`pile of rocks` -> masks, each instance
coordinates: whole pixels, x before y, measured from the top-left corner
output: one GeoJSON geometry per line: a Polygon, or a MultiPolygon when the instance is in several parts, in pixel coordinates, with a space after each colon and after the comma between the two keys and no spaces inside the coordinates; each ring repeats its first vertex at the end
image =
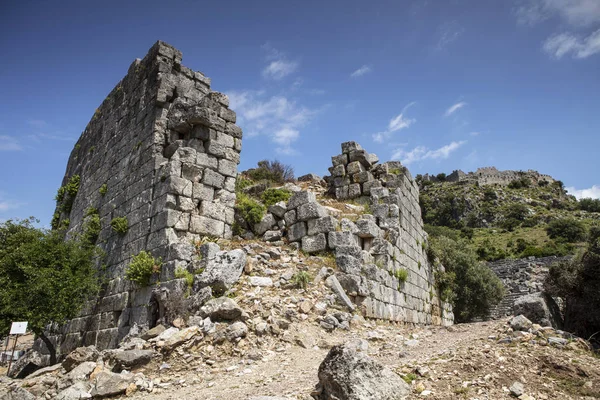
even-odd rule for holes
{"type": "Polygon", "coordinates": [[[374,154],[366,152],[357,142],[346,142],[342,144],[342,154],[332,157],[332,162],[333,166],[328,169],[331,174],[329,181],[336,198],[340,200],[359,198],[362,194],[368,195],[371,188],[377,185],[371,171],[374,165],[379,162],[379,158],[374,154]]]}

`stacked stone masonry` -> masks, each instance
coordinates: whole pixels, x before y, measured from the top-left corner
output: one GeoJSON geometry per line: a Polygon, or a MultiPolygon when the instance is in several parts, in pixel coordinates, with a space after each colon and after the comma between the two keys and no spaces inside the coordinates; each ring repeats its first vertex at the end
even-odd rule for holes
{"type": "MultiPolygon", "coordinates": [[[[478,168],[476,172],[471,172],[465,173],[460,170],[456,170],[444,178],[444,182],[460,182],[476,184],[481,186],[490,185],[494,185],[507,186],[513,181],[524,178],[530,179],[535,186],[541,182],[554,183],[556,180],[549,175],[543,174],[533,170],[523,171],[511,171],[513,170],[500,171],[493,167],[484,167],[478,168]]],[[[425,174],[422,180],[436,182],[438,179],[434,175],[425,174]]]]}
{"type": "Polygon", "coordinates": [[[503,260],[487,263],[490,268],[502,281],[506,290],[506,293],[502,301],[496,306],[490,310],[489,319],[495,319],[502,318],[513,314],[513,307],[516,300],[524,296],[531,294],[543,292],[544,282],[548,274],[549,267],[554,264],[562,262],[568,261],[573,257],[569,256],[564,257],[550,256],[552,257],[534,258],[534,257],[518,260],[503,260]]]}
{"type": "Polygon", "coordinates": [[[59,211],[60,219],[70,221],[68,236],[75,236],[83,231],[91,210],[97,210],[102,225],[96,244],[107,254],[100,262],[106,269],[107,284],[98,300],[87,305],[80,316],[66,324],[53,338],[62,355],[79,346],[95,345],[101,349],[114,347],[134,325],[147,326],[153,322],[149,306],[152,288],[139,288],[124,278],[125,270],[133,255],[145,250],[164,261],[159,280],[164,287],[173,284],[175,268],[189,266],[191,255],[179,246],[204,236],[230,237],[234,215],[235,183],[241,150],[242,130],[235,125],[236,115],[228,106],[228,96],[211,90],[209,78],[182,65],[182,53],[167,44],[157,41],[143,60],[134,61],[125,77],[116,86],[97,110],[71,153],[62,185],[75,175],[80,175],[80,186],[70,212],[59,211]],[[111,229],[111,221],[117,217],[127,217],[128,230],[123,235],[111,229]]]}

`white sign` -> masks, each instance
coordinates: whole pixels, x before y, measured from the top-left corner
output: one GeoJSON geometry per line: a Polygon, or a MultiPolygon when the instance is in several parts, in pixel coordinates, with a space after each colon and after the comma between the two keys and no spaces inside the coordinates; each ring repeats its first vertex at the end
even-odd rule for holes
{"type": "Polygon", "coordinates": [[[11,334],[25,334],[27,329],[28,322],[12,322],[10,333],[11,334]]]}

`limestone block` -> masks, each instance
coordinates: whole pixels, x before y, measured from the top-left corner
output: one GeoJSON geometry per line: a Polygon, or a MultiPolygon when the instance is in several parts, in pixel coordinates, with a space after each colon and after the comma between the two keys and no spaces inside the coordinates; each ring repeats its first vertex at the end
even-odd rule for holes
{"type": "Polygon", "coordinates": [[[293,194],[288,201],[287,206],[288,210],[294,209],[306,203],[316,203],[316,197],[315,193],[307,191],[300,191],[293,194]]]}
{"type": "Polygon", "coordinates": [[[346,168],[348,175],[354,175],[362,172],[366,172],[363,166],[360,162],[356,161],[349,163],[346,168]]]}
{"type": "Polygon", "coordinates": [[[341,271],[350,274],[357,275],[361,275],[362,271],[362,262],[358,259],[349,255],[340,255],[336,257],[336,264],[341,271]]]}
{"type": "Polygon", "coordinates": [[[343,232],[328,232],[328,244],[331,249],[335,249],[340,247],[344,247],[357,246],[357,241],[355,236],[349,231],[343,232]]]}
{"type": "Polygon", "coordinates": [[[289,229],[288,230],[288,238],[290,242],[293,242],[298,241],[303,237],[307,235],[307,230],[306,223],[304,222],[298,222],[292,225],[291,225],[289,229]]]}
{"type": "Polygon", "coordinates": [[[274,215],[278,218],[284,218],[287,208],[286,209],[286,204],[283,200],[273,205],[269,206],[268,211],[274,215]]]}
{"type": "Polygon", "coordinates": [[[331,288],[341,302],[343,304],[352,311],[356,308],[356,307],[348,297],[339,282],[335,275],[330,275],[326,280],[327,286],[331,288]]]}
{"type": "Polygon", "coordinates": [[[190,147],[179,147],[175,152],[175,153],[172,158],[173,160],[177,160],[183,163],[194,163],[196,159],[197,155],[197,151],[194,149],[190,147]]]}
{"type": "Polygon", "coordinates": [[[365,183],[374,179],[371,173],[367,171],[365,171],[360,173],[355,174],[352,176],[354,184],[355,183],[365,183]]]}
{"type": "Polygon", "coordinates": [[[314,235],[320,233],[325,233],[329,232],[336,231],[339,225],[339,223],[337,219],[330,216],[326,216],[318,219],[309,220],[307,224],[308,224],[308,235],[314,235]]]}
{"type": "Polygon", "coordinates": [[[201,125],[195,125],[192,129],[190,136],[191,138],[198,139],[202,141],[206,141],[210,139],[210,130],[207,126],[201,125]]]}
{"type": "Polygon", "coordinates": [[[253,230],[257,235],[262,235],[273,227],[276,226],[276,221],[274,217],[271,213],[267,213],[262,219],[259,223],[254,225],[253,230]]]}
{"type": "Polygon", "coordinates": [[[227,147],[217,141],[209,140],[207,145],[206,146],[206,152],[211,155],[215,156],[219,158],[224,158],[225,156],[225,150],[227,147]]]}
{"type": "Polygon", "coordinates": [[[337,187],[335,190],[335,194],[336,198],[340,200],[344,200],[349,198],[349,189],[348,191],[349,186],[340,186],[342,187],[337,187]]]}
{"type": "Polygon", "coordinates": [[[226,159],[220,159],[218,162],[218,169],[219,173],[225,176],[231,177],[235,177],[237,174],[237,163],[235,163],[226,159]]]}
{"type": "Polygon", "coordinates": [[[333,180],[334,187],[338,188],[339,187],[346,186],[352,183],[350,177],[348,176],[343,176],[339,177],[335,177],[333,180]]]}
{"type": "Polygon", "coordinates": [[[327,244],[326,237],[324,233],[319,234],[310,236],[306,236],[302,237],[302,250],[307,253],[314,253],[326,250],[327,244]]]}
{"type": "Polygon", "coordinates": [[[341,144],[342,152],[347,154],[351,152],[352,151],[362,150],[362,147],[357,143],[353,141],[348,141],[350,142],[345,142],[341,144]]]}
{"type": "Polygon", "coordinates": [[[225,133],[235,138],[242,139],[242,129],[238,126],[232,123],[228,122],[225,127],[225,133]]]}
{"type": "Polygon", "coordinates": [[[360,196],[361,194],[361,186],[359,183],[355,183],[348,186],[348,197],[351,198],[355,198],[360,196]]]}
{"type": "Polygon", "coordinates": [[[181,170],[181,174],[182,178],[194,182],[201,182],[202,176],[203,168],[195,164],[188,163],[182,163],[181,170]]]}
{"type": "Polygon", "coordinates": [[[235,191],[235,185],[236,181],[235,177],[226,177],[225,179],[223,188],[228,191],[232,193],[236,192],[235,191]]]}
{"type": "Polygon", "coordinates": [[[233,148],[234,146],[234,137],[225,133],[217,131],[211,130],[211,142],[220,144],[226,148],[233,148]]]}
{"type": "Polygon", "coordinates": [[[349,154],[349,161],[352,162],[358,161],[359,162],[367,169],[371,169],[371,164],[369,160],[368,153],[364,150],[356,150],[354,151],[350,151],[349,154]]]}
{"type": "Polygon", "coordinates": [[[297,219],[296,210],[291,210],[284,213],[284,220],[287,226],[290,226],[296,223],[297,221],[297,219]]]}
{"type": "Polygon", "coordinates": [[[225,223],[224,222],[201,216],[192,215],[191,217],[189,230],[193,233],[215,236],[219,237],[223,235],[225,223]]]}
{"type": "Polygon", "coordinates": [[[196,164],[199,166],[208,168],[216,170],[218,169],[218,161],[215,157],[205,153],[197,153],[196,160],[196,164]]]}
{"type": "Polygon", "coordinates": [[[201,203],[200,210],[200,214],[204,216],[215,220],[222,221],[228,224],[232,224],[234,219],[234,210],[226,205],[221,203],[211,202],[207,202],[205,201],[201,203]]]}
{"type": "Polygon", "coordinates": [[[327,216],[326,210],[319,204],[315,202],[309,202],[311,203],[306,203],[299,206],[297,210],[297,217],[299,221],[306,221],[327,216]]]}
{"type": "Polygon", "coordinates": [[[166,188],[166,193],[181,195],[188,197],[192,197],[192,186],[193,188],[192,182],[182,178],[175,176],[170,176],[165,180],[164,184],[166,188]]]}
{"type": "Polygon", "coordinates": [[[226,121],[231,123],[235,123],[236,121],[236,113],[233,111],[229,109],[222,107],[219,112],[219,116],[222,118],[226,121]]]}
{"type": "Polygon", "coordinates": [[[380,198],[385,198],[389,196],[390,195],[389,190],[389,189],[382,187],[372,187],[371,190],[371,194],[372,196],[376,196],[380,198]]]}
{"type": "Polygon", "coordinates": [[[371,189],[374,188],[378,188],[382,186],[381,181],[377,180],[373,179],[375,180],[370,180],[365,182],[362,184],[362,188],[363,194],[367,195],[371,194],[371,189]]]}
{"type": "Polygon", "coordinates": [[[342,177],[346,175],[346,171],[344,165],[337,165],[331,169],[331,175],[334,177],[342,177]]]}
{"type": "Polygon", "coordinates": [[[332,158],[332,163],[334,167],[340,165],[347,165],[348,163],[348,158],[347,154],[340,154],[342,155],[334,156],[332,158]]]}
{"type": "Polygon", "coordinates": [[[208,185],[217,188],[222,188],[224,184],[224,180],[225,178],[220,174],[211,170],[207,169],[204,171],[204,175],[202,181],[205,185],[208,185]]]}
{"type": "Polygon", "coordinates": [[[192,198],[194,202],[200,201],[204,201],[211,202],[214,198],[214,194],[215,190],[211,187],[200,183],[193,183],[193,191],[192,198]]]}

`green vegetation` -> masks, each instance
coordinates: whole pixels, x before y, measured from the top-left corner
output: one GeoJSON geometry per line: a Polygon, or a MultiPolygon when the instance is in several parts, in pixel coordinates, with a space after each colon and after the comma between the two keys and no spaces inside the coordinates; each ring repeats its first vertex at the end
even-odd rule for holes
{"type": "Polygon", "coordinates": [[[101,229],[101,224],[99,215],[97,209],[93,208],[89,208],[86,213],[82,237],[83,235],[83,240],[90,244],[95,244],[99,236],[101,229]]]}
{"type": "Polygon", "coordinates": [[[403,268],[399,268],[393,272],[393,276],[399,280],[402,283],[406,282],[406,281],[408,277],[408,272],[407,270],[403,268]]]}
{"type": "Polygon", "coordinates": [[[579,202],[579,208],[582,210],[590,212],[599,213],[600,213],[600,199],[583,198],[579,202]]]}
{"type": "Polygon", "coordinates": [[[281,201],[287,202],[292,194],[289,190],[280,188],[268,188],[262,193],[261,198],[264,205],[268,207],[281,201]]]}
{"type": "Polygon", "coordinates": [[[129,227],[127,218],[125,217],[116,217],[111,220],[111,226],[114,231],[120,235],[124,235],[128,231],[129,227]]]}
{"type": "Polygon", "coordinates": [[[416,374],[412,373],[408,373],[408,374],[402,376],[402,378],[406,383],[410,385],[412,382],[418,378],[416,374]]]}
{"type": "Polygon", "coordinates": [[[156,259],[149,253],[145,251],[142,251],[134,256],[126,269],[126,278],[142,287],[148,286],[151,278],[153,274],[159,273],[162,265],[162,261],[160,258],[156,259]]]}
{"type": "Polygon", "coordinates": [[[466,322],[486,315],[491,307],[498,303],[503,297],[504,289],[501,281],[485,264],[477,260],[477,256],[465,238],[456,240],[446,236],[435,236],[430,238],[430,246],[433,250],[431,256],[446,268],[443,272],[438,269],[436,276],[436,282],[441,298],[453,304],[456,322],[466,322]]]}
{"type": "Polygon", "coordinates": [[[194,274],[188,271],[186,268],[182,267],[178,267],[175,271],[175,278],[180,279],[185,279],[186,285],[188,289],[188,290],[192,288],[194,279],[194,274]]]}
{"type": "Polygon", "coordinates": [[[243,193],[238,193],[235,207],[237,212],[239,212],[243,219],[252,226],[260,222],[262,219],[266,211],[266,207],[257,201],[253,199],[249,196],[243,193]]]}
{"type": "Polygon", "coordinates": [[[570,218],[565,218],[551,221],[546,228],[549,238],[558,239],[571,243],[583,241],[586,237],[586,229],[584,224],[580,221],[570,218]]]}
{"type": "Polygon", "coordinates": [[[78,192],[80,183],[80,175],[74,175],[68,180],[67,184],[59,188],[55,197],[57,205],[58,212],[64,212],[68,214],[71,212],[72,206],[75,198],[78,192]]]}
{"type": "Polygon", "coordinates": [[[33,226],[34,218],[21,221],[7,221],[0,224],[0,333],[7,333],[12,321],[29,321],[28,326],[46,345],[50,353],[51,363],[56,363],[56,351],[52,342],[46,336],[43,329],[51,323],[60,324],[76,316],[86,301],[97,293],[99,286],[93,259],[95,249],[87,243],[74,240],[64,241],[61,232],[38,229],[33,226]]]}
{"type": "Polygon", "coordinates": [[[591,227],[585,248],[572,261],[550,266],[549,274],[545,282],[545,289],[550,295],[565,298],[565,325],[564,329],[584,338],[588,338],[596,334],[594,340],[598,345],[599,339],[597,334],[600,330],[600,281],[600,226],[596,225],[591,227]]]}
{"type": "Polygon", "coordinates": [[[311,280],[311,277],[309,273],[305,271],[300,271],[293,275],[293,276],[291,280],[291,283],[300,288],[305,289],[306,289],[311,280]]]}
{"type": "Polygon", "coordinates": [[[258,167],[245,172],[246,175],[254,181],[262,181],[264,180],[280,184],[294,180],[294,175],[293,168],[276,160],[271,161],[267,160],[258,161],[258,167]]]}
{"type": "Polygon", "coordinates": [[[105,182],[104,184],[100,186],[99,191],[100,195],[104,197],[106,194],[108,190],[107,185],[105,182]]]}

